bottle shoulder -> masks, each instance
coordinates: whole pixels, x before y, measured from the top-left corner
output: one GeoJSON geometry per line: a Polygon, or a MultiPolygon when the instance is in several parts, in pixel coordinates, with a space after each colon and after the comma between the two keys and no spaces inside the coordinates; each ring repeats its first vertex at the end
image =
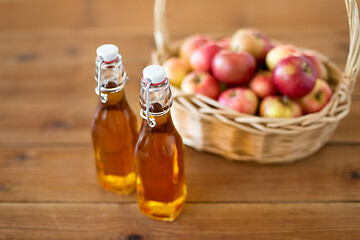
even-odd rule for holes
{"type": "Polygon", "coordinates": [[[104,103],[99,102],[96,108],[93,118],[93,124],[99,124],[107,122],[113,122],[117,124],[121,122],[131,125],[137,124],[137,121],[136,116],[130,107],[127,103],[128,102],[123,101],[116,104],[111,104],[111,105],[104,103]]]}
{"type": "Polygon", "coordinates": [[[138,140],[135,149],[135,154],[139,156],[147,157],[146,158],[150,157],[157,158],[167,158],[172,159],[176,155],[180,155],[182,156],[184,152],[184,148],[182,140],[180,136],[175,132],[157,132],[153,133],[140,130],[138,140]]]}
{"type": "Polygon", "coordinates": [[[152,128],[147,124],[146,120],[143,120],[139,134],[138,143],[141,142],[156,142],[161,145],[165,145],[168,143],[174,143],[178,145],[182,145],[183,144],[182,139],[180,135],[176,129],[170,118],[165,124],[159,125],[156,126],[152,128]]]}

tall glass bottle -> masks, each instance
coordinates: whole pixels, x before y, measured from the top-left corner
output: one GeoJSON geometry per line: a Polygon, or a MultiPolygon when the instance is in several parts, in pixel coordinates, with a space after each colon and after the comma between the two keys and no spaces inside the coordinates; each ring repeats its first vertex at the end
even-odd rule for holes
{"type": "Polygon", "coordinates": [[[97,170],[97,177],[99,182],[104,188],[113,192],[124,194],[129,194],[135,189],[136,179],[134,168],[134,150],[137,138],[137,120],[127,101],[124,88],[128,80],[122,60],[122,56],[118,54],[118,49],[115,45],[108,44],[100,46],[97,50],[95,78],[97,83],[97,87],[95,91],[99,96],[99,100],[95,114],[92,123],[92,137],[97,170]]]}
{"type": "Polygon", "coordinates": [[[175,128],[171,117],[170,108],[172,104],[172,97],[168,79],[164,68],[156,65],[152,65],[144,68],[141,84],[140,100],[141,110],[140,114],[143,120],[135,150],[135,167],[137,175],[137,188],[139,209],[142,213],[152,218],[167,221],[173,221],[179,214],[185,201],[187,191],[186,190],[184,171],[184,147],[181,137],[175,128]]]}

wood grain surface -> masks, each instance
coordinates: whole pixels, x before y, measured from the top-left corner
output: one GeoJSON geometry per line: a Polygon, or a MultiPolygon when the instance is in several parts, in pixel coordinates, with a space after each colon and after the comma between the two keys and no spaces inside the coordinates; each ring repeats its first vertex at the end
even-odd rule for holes
{"type": "MultiPolygon", "coordinates": [[[[281,165],[263,165],[252,163],[240,164],[236,162],[226,161],[212,154],[198,152],[190,148],[186,148],[186,177],[188,186],[188,202],[321,202],[337,202],[341,201],[350,202],[360,201],[359,189],[360,179],[359,145],[349,146],[330,144],[308,159],[291,164],[281,165]]],[[[33,147],[16,147],[0,148],[0,199],[10,202],[136,202],[136,193],[129,196],[121,196],[106,192],[97,186],[95,168],[92,156],[90,144],[75,146],[33,147]]]]}
{"type": "MultiPolygon", "coordinates": [[[[350,114],[343,120],[327,145],[314,155],[292,164],[266,165],[232,162],[212,154],[205,153],[186,147],[186,176],[188,188],[188,200],[181,215],[173,224],[150,220],[138,212],[135,193],[128,196],[115,195],[104,190],[97,185],[90,135],[90,125],[97,100],[94,90],[94,67],[95,48],[104,43],[113,43],[119,46],[130,80],[125,89],[131,106],[138,113],[139,82],[143,67],[150,62],[150,54],[154,47],[152,32],[152,1],[96,0],[0,0],[0,239],[102,239],[106,240],[185,239],[318,240],[360,240],[360,83],[355,88],[350,114]]],[[[240,27],[259,27],[272,38],[323,52],[343,69],[346,62],[349,41],[345,5],[340,0],[307,0],[299,1],[277,0],[196,0],[168,0],[167,5],[168,25],[172,39],[179,39],[197,31],[226,37],[240,27]]]]}
{"type": "Polygon", "coordinates": [[[136,203],[110,203],[104,204],[82,203],[56,204],[50,203],[38,204],[34,203],[22,204],[2,203],[0,207],[2,216],[14,219],[10,222],[0,219],[0,229],[2,233],[1,239],[37,239],[41,240],[64,239],[171,239],[179,240],[188,239],[252,239],[256,240],[275,239],[354,239],[360,235],[360,220],[358,216],[360,212],[360,203],[341,204],[335,203],[312,203],[306,204],[300,203],[296,204],[288,203],[277,204],[267,203],[217,203],[213,204],[205,203],[198,204],[194,203],[186,204],[182,213],[176,221],[172,223],[155,221],[147,218],[139,213],[136,203]]]}

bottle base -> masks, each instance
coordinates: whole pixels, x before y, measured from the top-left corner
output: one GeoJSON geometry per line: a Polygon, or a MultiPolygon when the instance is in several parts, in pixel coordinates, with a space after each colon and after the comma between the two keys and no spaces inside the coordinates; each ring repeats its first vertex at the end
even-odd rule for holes
{"type": "Polygon", "coordinates": [[[101,186],[105,189],[114,193],[119,194],[128,195],[132,193],[135,189],[136,185],[136,177],[134,172],[133,172],[131,173],[130,173],[125,176],[108,175],[102,174],[98,174],[98,181],[101,186]]]}
{"type": "Polygon", "coordinates": [[[172,202],[168,202],[148,201],[139,201],[139,208],[142,214],[151,218],[158,220],[165,221],[169,221],[169,222],[173,221],[177,218],[181,211],[183,207],[185,200],[185,196],[183,196],[179,198],[172,202]]]}

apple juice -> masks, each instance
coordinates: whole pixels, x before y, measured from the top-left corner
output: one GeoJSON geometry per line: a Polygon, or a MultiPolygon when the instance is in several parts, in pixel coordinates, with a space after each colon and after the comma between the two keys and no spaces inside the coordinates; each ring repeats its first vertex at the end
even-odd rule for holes
{"type": "Polygon", "coordinates": [[[184,170],[184,148],[182,140],[172,121],[170,110],[172,103],[171,91],[169,84],[164,68],[152,65],[144,69],[144,77],[141,83],[140,105],[142,109],[141,114],[144,119],[139,134],[135,150],[135,166],[137,177],[137,188],[139,209],[142,213],[152,218],[167,221],[173,221],[179,214],[185,201],[187,191],[186,188],[184,170]]]}
{"type": "Polygon", "coordinates": [[[127,80],[125,70],[122,63],[121,57],[118,53],[117,47],[113,45],[103,45],[97,49],[98,57],[96,58],[97,70],[96,79],[99,81],[97,91],[100,98],[92,123],[92,136],[94,152],[97,170],[97,177],[101,186],[110,191],[123,194],[130,194],[135,188],[136,178],[134,168],[134,152],[137,136],[137,120],[126,99],[124,87],[127,80]],[[112,56],[107,56],[112,52],[112,56]]]}

